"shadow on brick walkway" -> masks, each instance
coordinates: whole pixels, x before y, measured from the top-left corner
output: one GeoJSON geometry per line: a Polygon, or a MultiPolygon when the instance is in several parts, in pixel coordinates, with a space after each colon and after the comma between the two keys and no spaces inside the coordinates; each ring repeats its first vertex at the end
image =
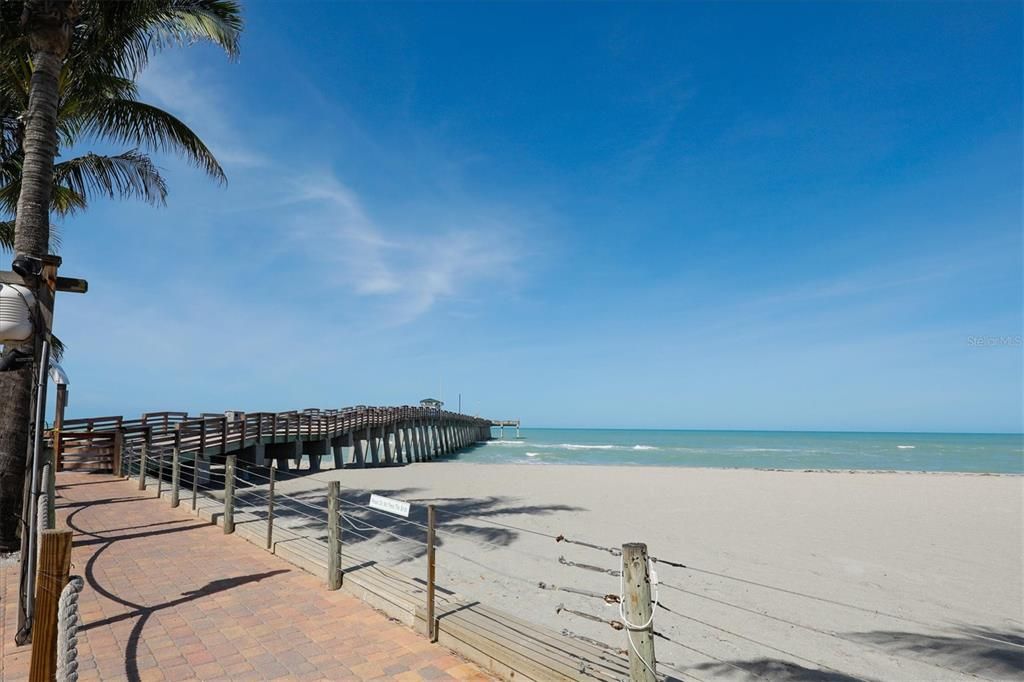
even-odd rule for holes
{"type": "MultiPolygon", "coordinates": [[[[87,579],[79,604],[84,625],[79,635],[80,679],[177,680],[256,679],[489,679],[473,666],[401,625],[394,623],[345,592],[327,592],[320,580],[238,538],[225,537],[221,530],[153,498],[142,497],[133,484],[106,476],[62,472],[58,477],[58,525],[66,525],[75,532],[71,571],[87,579]]],[[[16,608],[17,565],[2,569],[3,620],[0,677],[7,681],[27,678],[28,648],[12,646],[16,608]]]]}

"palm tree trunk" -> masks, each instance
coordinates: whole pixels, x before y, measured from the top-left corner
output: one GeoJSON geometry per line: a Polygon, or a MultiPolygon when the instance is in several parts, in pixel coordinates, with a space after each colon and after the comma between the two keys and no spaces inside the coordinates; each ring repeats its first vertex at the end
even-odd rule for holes
{"type": "MultiPolygon", "coordinates": [[[[16,254],[39,257],[47,254],[49,236],[49,210],[57,141],[56,128],[61,67],[69,47],[72,22],[76,10],[74,0],[26,0],[22,20],[32,50],[33,68],[25,127],[23,179],[17,207],[14,245],[16,254]]],[[[17,547],[23,496],[26,457],[28,449],[28,419],[32,390],[32,371],[27,369],[0,375],[0,520],[0,551],[11,551],[17,547]]]]}

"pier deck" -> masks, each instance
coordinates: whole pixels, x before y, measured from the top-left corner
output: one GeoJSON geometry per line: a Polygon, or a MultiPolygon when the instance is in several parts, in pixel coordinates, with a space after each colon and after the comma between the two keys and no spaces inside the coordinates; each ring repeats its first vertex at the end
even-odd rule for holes
{"type": "MultiPolygon", "coordinates": [[[[390,621],[348,592],[323,590],[322,581],[239,538],[225,537],[220,529],[137,491],[132,483],[106,475],[67,472],[57,475],[59,521],[75,531],[71,571],[87,580],[79,602],[85,626],[79,633],[80,680],[117,679],[160,680],[207,679],[373,679],[490,679],[475,667],[408,628],[390,621]]],[[[0,680],[27,679],[30,647],[13,647],[17,605],[17,563],[0,568],[4,616],[0,625],[0,680]]]]}

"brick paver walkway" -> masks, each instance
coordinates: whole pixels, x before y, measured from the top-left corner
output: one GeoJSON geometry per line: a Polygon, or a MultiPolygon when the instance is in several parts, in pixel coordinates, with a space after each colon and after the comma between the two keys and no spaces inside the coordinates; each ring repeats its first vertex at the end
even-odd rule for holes
{"type": "MultiPolygon", "coordinates": [[[[58,526],[66,525],[75,531],[72,572],[87,580],[79,605],[85,626],[79,633],[80,680],[216,680],[315,679],[346,680],[489,679],[474,666],[389,619],[343,591],[328,592],[320,580],[241,539],[224,535],[221,529],[136,491],[135,484],[103,475],[64,473],[58,475],[58,526]]],[[[13,645],[16,620],[18,566],[0,568],[4,620],[0,628],[0,680],[27,678],[29,649],[13,645]]]]}

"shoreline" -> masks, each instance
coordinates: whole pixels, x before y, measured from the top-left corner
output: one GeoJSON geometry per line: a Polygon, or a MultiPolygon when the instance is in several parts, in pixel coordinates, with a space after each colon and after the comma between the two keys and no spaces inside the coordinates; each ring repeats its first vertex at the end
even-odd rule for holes
{"type": "MultiPolygon", "coordinates": [[[[794,468],[762,467],[716,467],[679,465],[669,466],[658,464],[594,464],[583,462],[575,464],[535,462],[480,462],[458,461],[457,456],[449,458],[440,458],[437,462],[470,466],[549,467],[623,469],[646,469],[670,471],[684,470],[697,471],[751,471],[789,473],[869,474],[929,475],[946,476],[1016,477],[1024,477],[1024,472],[979,472],[934,470],[862,469],[832,468],[794,468]]],[[[359,467],[346,467],[354,470],[359,467]]]]}

